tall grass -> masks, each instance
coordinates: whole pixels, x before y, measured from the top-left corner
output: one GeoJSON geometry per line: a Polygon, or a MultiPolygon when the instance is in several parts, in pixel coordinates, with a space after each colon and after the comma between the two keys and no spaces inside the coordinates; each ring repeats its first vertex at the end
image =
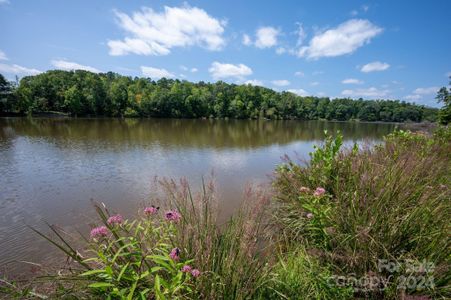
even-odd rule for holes
{"type": "Polygon", "coordinates": [[[356,148],[340,151],[341,139],[329,137],[320,151],[313,152],[311,163],[305,167],[289,161],[278,169],[274,184],[278,193],[275,198],[278,204],[276,222],[280,229],[294,240],[308,246],[317,258],[334,266],[336,272],[361,277],[370,274],[389,283],[383,294],[379,289],[364,295],[373,297],[396,298],[405,293],[422,293],[437,297],[449,296],[450,262],[450,235],[451,193],[449,187],[451,175],[450,153],[451,148],[450,129],[435,133],[433,137],[401,131],[387,136],[384,143],[375,147],[356,148]],[[397,290],[401,276],[422,275],[409,273],[404,262],[408,259],[418,262],[427,261],[435,265],[434,272],[426,274],[435,282],[420,291],[413,289],[397,290]],[[395,272],[381,268],[381,262],[392,262],[402,266],[395,272]],[[325,188],[326,193],[320,197],[312,195],[306,188],[313,190],[319,186],[325,188]]]}
{"type": "Polygon", "coordinates": [[[171,207],[176,207],[184,217],[180,224],[180,233],[176,238],[178,244],[192,254],[195,261],[205,270],[204,275],[196,283],[197,296],[201,299],[247,299],[255,297],[258,289],[268,279],[265,267],[267,260],[266,252],[270,252],[273,244],[270,240],[267,224],[267,210],[270,198],[268,193],[262,189],[249,187],[245,192],[243,206],[224,224],[218,223],[218,212],[216,195],[213,182],[205,183],[201,192],[193,195],[186,180],[178,182],[166,179],[159,182],[167,195],[166,199],[171,207]]]}

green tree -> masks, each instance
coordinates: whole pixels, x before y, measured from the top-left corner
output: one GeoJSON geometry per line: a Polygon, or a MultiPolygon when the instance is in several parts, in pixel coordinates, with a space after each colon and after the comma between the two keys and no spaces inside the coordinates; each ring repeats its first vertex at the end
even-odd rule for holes
{"type": "Polygon", "coordinates": [[[438,91],[436,98],[438,102],[439,103],[443,103],[444,106],[440,109],[438,116],[440,124],[445,124],[445,125],[451,122],[451,75],[450,77],[449,88],[443,87],[438,91]]]}

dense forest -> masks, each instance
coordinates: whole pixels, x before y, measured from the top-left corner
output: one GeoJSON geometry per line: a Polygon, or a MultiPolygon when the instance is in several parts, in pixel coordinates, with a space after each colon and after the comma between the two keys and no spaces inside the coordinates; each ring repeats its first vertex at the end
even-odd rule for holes
{"type": "Polygon", "coordinates": [[[260,86],[230,84],[220,81],[213,83],[200,82],[196,83],[163,78],[157,81],[148,78],[128,77],[111,72],[99,74],[81,70],[73,71],[52,70],[38,75],[24,77],[17,83],[8,82],[0,73],[0,113],[11,113],[28,114],[48,112],[61,112],[76,116],[148,117],[189,118],[221,118],[254,119],[262,118],[271,119],[297,119],[306,120],[321,119],[345,121],[350,120],[396,122],[412,121],[416,122],[437,120],[438,109],[392,100],[353,100],[348,98],[330,99],[326,97],[299,96],[290,92],[279,92],[260,86]]]}

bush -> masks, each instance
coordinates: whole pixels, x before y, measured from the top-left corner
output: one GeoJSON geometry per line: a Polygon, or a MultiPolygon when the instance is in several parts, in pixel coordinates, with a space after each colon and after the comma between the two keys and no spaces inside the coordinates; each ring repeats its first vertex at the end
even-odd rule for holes
{"type": "MultiPolygon", "coordinates": [[[[425,274],[434,280],[435,285],[428,286],[419,292],[434,295],[450,295],[448,286],[450,276],[449,251],[450,247],[449,226],[449,216],[451,212],[449,187],[451,170],[449,129],[443,129],[432,137],[408,132],[396,132],[388,136],[383,144],[373,147],[364,147],[359,152],[355,146],[352,150],[337,151],[337,145],[341,145],[341,138],[332,139],[328,137],[324,146],[312,154],[311,163],[303,167],[289,160],[278,170],[274,183],[277,193],[277,205],[276,222],[281,230],[293,239],[316,250],[316,255],[343,274],[354,274],[358,276],[366,276],[373,273],[375,277],[386,280],[388,286],[383,297],[397,297],[398,293],[394,287],[399,284],[399,278],[412,275],[407,268],[398,268],[397,272],[389,272],[380,267],[380,261],[389,261],[403,266],[406,259],[418,262],[427,261],[435,265],[435,270],[425,274]],[[324,194],[315,193],[319,185],[325,188],[324,194]]],[[[407,289],[407,293],[414,293],[415,289],[407,289]]],[[[376,297],[378,292],[371,294],[376,297]]]]}

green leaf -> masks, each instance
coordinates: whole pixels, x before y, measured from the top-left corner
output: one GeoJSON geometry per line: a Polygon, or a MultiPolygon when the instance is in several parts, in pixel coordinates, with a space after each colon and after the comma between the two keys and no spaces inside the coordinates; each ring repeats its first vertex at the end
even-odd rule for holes
{"type": "Polygon", "coordinates": [[[97,283],[93,283],[89,285],[88,286],[88,287],[95,288],[101,288],[114,286],[113,284],[105,282],[95,282],[97,283]]]}
{"type": "Polygon", "coordinates": [[[105,273],[105,270],[103,269],[96,269],[98,270],[93,270],[87,271],[79,275],[80,276],[88,276],[101,273],[105,273]]]}

